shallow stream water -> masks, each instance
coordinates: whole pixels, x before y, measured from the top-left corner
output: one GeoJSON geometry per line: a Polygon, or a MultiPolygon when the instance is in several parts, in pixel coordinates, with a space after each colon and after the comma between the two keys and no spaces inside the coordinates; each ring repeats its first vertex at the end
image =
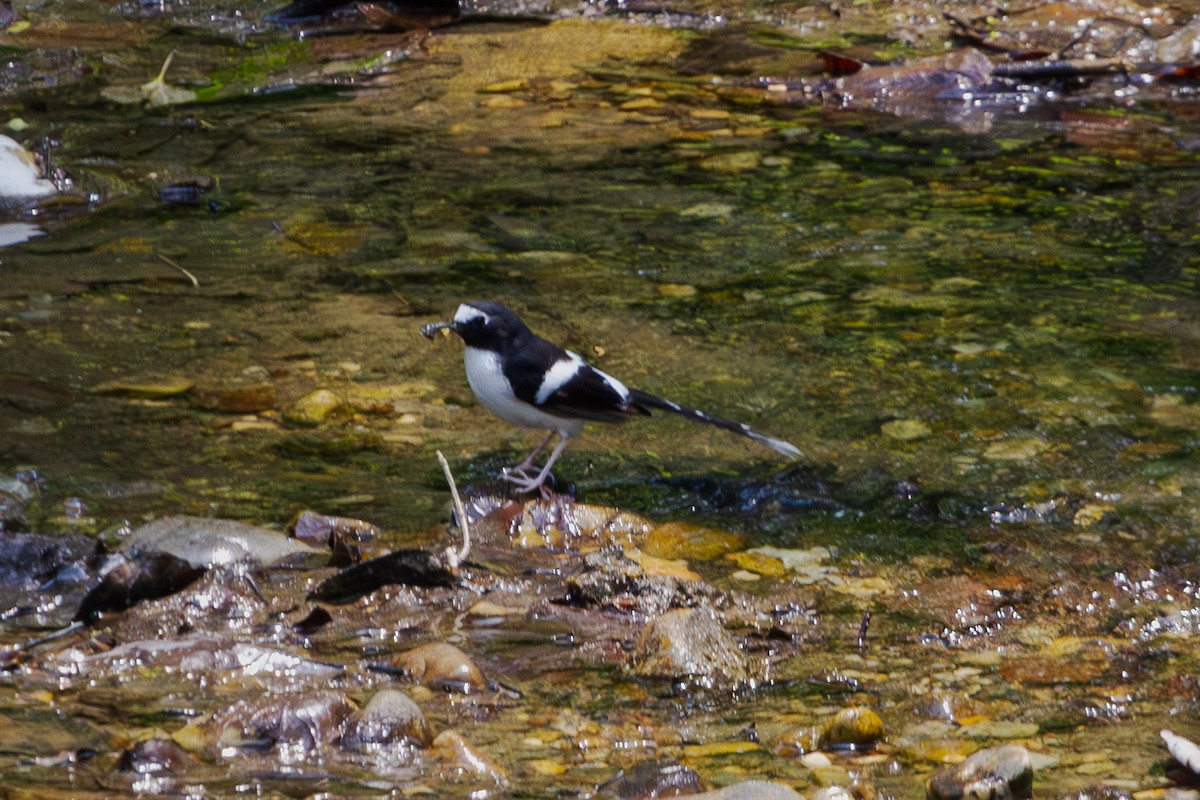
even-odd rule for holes
{"type": "MultiPolygon", "coordinates": [[[[270,4],[166,8],[66,2],[27,8],[28,27],[9,33],[2,122],[20,118],[27,146],[50,137],[53,163],[72,180],[66,198],[33,216],[46,235],[0,251],[0,468],[40,472],[42,490],[23,510],[28,530],[99,533],[169,513],[236,518],[280,528],[305,507],[372,521],[390,546],[442,541],[449,497],[433,451],[448,455],[461,485],[485,485],[538,438],[495,421],[470,398],[457,339],[426,342],[417,331],[472,297],[505,300],[536,329],[639,388],[740,421],[796,444],[807,456],[799,467],[726,433],[662,416],[587,432],[558,463],[557,487],[587,502],[738,533],[747,547],[828,548],[841,584],[771,578],[822,619],[770,688],[730,699],[689,701],[593,667],[542,674],[522,630],[468,633],[494,666],[526,682],[520,713],[431,711],[505,764],[528,797],[586,791],[650,740],[655,754],[684,755],[716,785],[751,775],[784,780],[806,792],[833,781],[770,748],[691,751],[699,743],[736,740],[750,723],[772,735],[853,701],[881,708],[895,747],[838,767],[884,794],[915,797],[939,756],[899,745],[921,695],[962,697],[955,717],[1029,724],[980,734],[1054,755],[1038,778],[1062,792],[1095,781],[1151,792],[1164,784],[1158,727],[1200,733],[1195,653],[1200,511],[1200,121],[1193,92],[1121,86],[1077,97],[1059,87],[1022,104],[949,99],[859,104],[799,97],[757,79],[816,76],[816,50],[836,46],[891,59],[938,52],[936,31],[923,29],[910,53],[883,33],[887,15],[715,17],[710,9],[632,19],[575,8],[467,20],[425,35],[374,32],[303,36],[259,23],[270,4]],[[149,81],[173,50],[167,84],[196,91],[196,101],[153,108],[120,95],[149,81]],[[880,646],[863,651],[854,636],[867,611],[880,646]]],[[[98,732],[56,731],[0,760],[8,784],[82,791],[61,765],[28,767],[29,759],[87,738],[102,751],[177,712],[157,708],[98,732]]],[[[48,730],[46,698],[9,676],[3,703],[20,736],[48,730]]],[[[329,778],[327,791],[369,795],[380,787],[349,767],[329,778]]],[[[746,589],[722,561],[691,563],[718,587],[746,589]]],[[[259,779],[231,773],[197,780],[219,794],[259,779]]],[[[53,725],[98,724],[96,712],[66,712],[53,725]]],[[[362,642],[328,645],[348,661],[362,642]]]]}

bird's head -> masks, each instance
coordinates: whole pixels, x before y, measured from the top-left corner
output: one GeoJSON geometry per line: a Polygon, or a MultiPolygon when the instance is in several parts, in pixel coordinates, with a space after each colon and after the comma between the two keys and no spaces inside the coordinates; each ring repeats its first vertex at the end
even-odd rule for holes
{"type": "Polygon", "coordinates": [[[459,306],[452,321],[427,324],[421,328],[421,334],[430,339],[441,329],[449,329],[458,334],[468,346],[496,351],[529,330],[519,317],[501,303],[485,300],[465,302],[459,306]]]}

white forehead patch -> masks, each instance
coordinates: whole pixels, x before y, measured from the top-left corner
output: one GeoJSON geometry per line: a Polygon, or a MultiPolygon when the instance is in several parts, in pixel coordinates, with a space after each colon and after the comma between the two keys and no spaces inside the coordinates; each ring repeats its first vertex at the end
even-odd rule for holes
{"type": "Polygon", "coordinates": [[[490,318],[489,315],[475,307],[465,303],[459,306],[455,313],[454,320],[455,324],[464,324],[476,319],[481,319],[486,325],[490,318]]]}

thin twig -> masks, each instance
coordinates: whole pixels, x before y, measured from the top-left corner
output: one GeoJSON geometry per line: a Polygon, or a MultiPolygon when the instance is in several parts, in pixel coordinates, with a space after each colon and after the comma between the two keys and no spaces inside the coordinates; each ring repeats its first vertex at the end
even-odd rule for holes
{"type": "Polygon", "coordinates": [[[460,497],[454,478],[447,460],[439,449],[436,453],[451,491],[455,511],[459,521],[459,525],[462,535],[462,547],[456,552],[453,547],[448,547],[445,554],[451,569],[457,569],[465,560],[470,550],[470,533],[465,508],[460,497]]]}
{"type": "Polygon", "coordinates": [[[181,272],[185,276],[189,279],[195,288],[200,288],[199,280],[189,271],[172,259],[161,253],[157,253],[158,257],[165,263],[181,272]]]}

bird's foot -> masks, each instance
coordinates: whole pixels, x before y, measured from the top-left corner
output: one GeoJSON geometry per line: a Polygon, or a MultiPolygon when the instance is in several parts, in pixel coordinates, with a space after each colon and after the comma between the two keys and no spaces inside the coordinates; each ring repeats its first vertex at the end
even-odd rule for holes
{"type": "Polygon", "coordinates": [[[530,476],[522,470],[506,469],[501,474],[502,479],[512,484],[516,492],[524,495],[538,490],[544,499],[549,493],[549,489],[545,486],[546,476],[540,475],[530,476]]]}
{"type": "Polygon", "coordinates": [[[520,483],[534,480],[535,476],[531,476],[527,471],[527,466],[523,465],[519,465],[514,467],[507,467],[502,469],[500,475],[502,479],[511,483],[520,483]]]}

